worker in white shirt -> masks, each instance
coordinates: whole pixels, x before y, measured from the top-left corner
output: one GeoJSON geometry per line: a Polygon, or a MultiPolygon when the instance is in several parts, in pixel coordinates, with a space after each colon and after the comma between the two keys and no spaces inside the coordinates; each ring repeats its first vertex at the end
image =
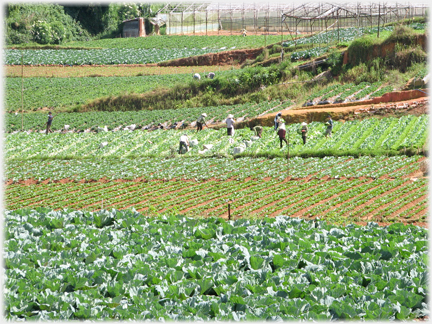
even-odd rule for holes
{"type": "Polygon", "coordinates": [[[187,135],[188,134],[183,134],[182,136],[181,134],[180,141],[179,150],[179,154],[185,154],[189,149],[189,139],[187,135]]]}
{"type": "Polygon", "coordinates": [[[234,122],[235,124],[233,117],[235,117],[231,114],[229,114],[226,120],[227,128],[227,135],[229,136],[233,136],[234,134],[234,122]]]}

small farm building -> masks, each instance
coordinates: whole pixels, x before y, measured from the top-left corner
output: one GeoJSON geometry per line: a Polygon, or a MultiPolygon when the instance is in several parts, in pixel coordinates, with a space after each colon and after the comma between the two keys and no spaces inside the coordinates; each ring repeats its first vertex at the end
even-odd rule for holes
{"type": "Polygon", "coordinates": [[[146,35],[145,29],[144,18],[140,17],[136,18],[123,21],[123,30],[122,37],[145,37],[146,35]]]}

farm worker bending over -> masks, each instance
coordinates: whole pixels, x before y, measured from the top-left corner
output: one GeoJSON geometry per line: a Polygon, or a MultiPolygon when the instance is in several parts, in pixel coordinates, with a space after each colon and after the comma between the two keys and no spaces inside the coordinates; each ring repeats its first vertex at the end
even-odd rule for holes
{"type": "Polygon", "coordinates": [[[278,128],[279,124],[279,120],[281,117],[281,112],[280,112],[275,116],[274,121],[274,130],[276,131],[278,128]]]}
{"type": "Polygon", "coordinates": [[[207,76],[208,78],[213,79],[215,77],[215,73],[214,72],[210,72],[207,76]]]}
{"type": "Polygon", "coordinates": [[[201,76],[197,73],[196,72],[193,76],[194,79],[199,80],[200,80],[201,76]]]}
{"type": "Polygon", "coordinates": [[[241,32],[243,37],[247,36],[247,30],[246,29],[242,29],[241,32]]]}
{"type": "Polygon", "coordinates": [[[183,134],[182,136],[181,134],[180,141],[179,150],[179,154],[183,154],[187,152],[188,152],[189,148],[189,139],[187,135],[188,134],[183,134]]]}
{"type": "Polygon", "coordinates": [[[229,114],[226,120],[227,128],[227,135],[229,136],[233,136],[234,134],[234,121],[233,117],[235,117],[231,114],[229,114]]]}
{"type": "Polygon", "coordinates": [[[48,117],[46,132],[47,135],[50,131],[51,133],[54,132],[50,129],[51,127],[52,121],[54,117],[51,112],[49,112],[48,117]]]}
{"type": "Polygon", "coordinates": [[[307,123],[306,122],[302,122],[301,125],[302,126],[300,131],[301,133],[302,138],[303,140],[303,144],[306,144],[306,139],[308,130],[307,125],[307,123]]]}
{"type": "Polygon", "coordinates": [[[284,147],[283,146],[282,142],[285,141],[285,142],[288,146],[288,143],[285,137],[286,135],[285,121],[282,119],[279,120],[279,125],[278,134],[280,142],[280,148],[284,147]]]}
{"type": "Polygon", "coordinates": [[[255,134],[255,135],[259,137],[260,139],[262,134],[263,129],[262,126],[258,125],[257,125],[253,127],[251,127],[252,132],[253,130],[255,134]]]}
{"type": "Polygon", "coordinates": [[[326,122],[327,127],[325,133],[325,134],[326,139],[329,135],[331,137],[332,134],[333,122],[330,115],[327,117],[328,119],[326,122]]]}
{"type": "Polygon", "coordinates": [[[206,113],[202,113],[197,120],[196,125],[197,123],[197,132],[203,129],[203,124],[204,124],[208,127],[205,120],[205,117],[207,117],[207,114],[206,113]]]}

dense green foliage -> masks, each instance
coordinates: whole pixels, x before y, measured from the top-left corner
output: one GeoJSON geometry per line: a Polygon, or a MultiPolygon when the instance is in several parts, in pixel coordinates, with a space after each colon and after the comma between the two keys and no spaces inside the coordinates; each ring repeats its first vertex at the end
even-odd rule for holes
{"type": "Polygon", "coordinates": [[[374,47],[384,46],[389,43],[397,44],[394,50],[386,53],[386,59],[384,62],[386,65],[393,66],[403,71],[412,64],[427,61],[427,56],[421,48],[416,49],[419,53],[414,52],[414,55],[406,57],[398,62],[395,62],[396,58],[401,50],[409,47],[416,46],[416,41],[417,33],[412,28],[405,26],[396,26],[391,34],[387,37],[383,39],[366,36],[353,40],[348,49],[348,55],[350,59],[350,64],[353,66],[363,63],[369,63],[369,67],[375,63],[371,59],[371,55],[373,52],[374,47]]]}
{"type": "MultiPolygon", "coordinates": [[[[116,37],[121,31],[122,22],[127,19],[139,17],[151,17],[152,13],[161,8],[165,4],[159,3],[150,4],[146,3],[139,4],[133,3],[114,3],[110,4],[90,4],[86,5],[80,4],[70,5],[38,4],[10,4],[6,5],[6,45],[19,44],[25,44],[31,42],[42,44],[60,44],[72,41],[87,41],[95,37],[116,37]]],[[[153,30],[151,23],[146,23],[146,32],[149,33],[153,30]]]]}
{"type": "Polygon", "coordinates": [[[47,4],[9,4],[5,6],[6,10],[6,44],[8,45],[35,42],[41,44],[60,44],[66,42],[80,40],[90,40],[90,34],[84,29],[70,16],[65,13],[63,7],[59,5],[45,3],[47,4]]]}
{"type": "Polygon", "coordinates": [[[421,228],[396,224],[380,228],[375,222],[363,227],[352,225],[339,228],[320,221],[306,221],[281,216],[268,219],[226,221],[220,218],[194,219],[178,216],[167,216],[148,218],[137,212],[116,210],[96,212],[69,211],[55,211],[45,208],[23,209],[5,212],[5,317],[13,321],[21,318],[45,320],[101,320],[108,319],[127,320],[250,320],[322,320],[353,319],[383,320],[410,319],[428,314],[427,230],[421,228]]]}

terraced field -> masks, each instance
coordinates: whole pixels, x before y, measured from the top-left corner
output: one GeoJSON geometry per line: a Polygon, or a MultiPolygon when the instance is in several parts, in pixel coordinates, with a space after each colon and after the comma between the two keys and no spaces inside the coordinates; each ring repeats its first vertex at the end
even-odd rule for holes
{"type": "MultiPolygon", "coordinates": [[[[4,156],[6,164],[4,177],[5,269],[5,317],[11,321],[44,320],[258,321],[307,320],[410,320],[427,319],[429,314],[428,267],[428,188],[426,146],[428,139],[428,114],[335,121],[332,137],[324,137],[325,124],[317,121],[309,123],[308,139],[304,146],[299,132],[300,124],[287,125],[288,144],[280,148],[278,136],[272,127],[264,127],[262,138],[256,138],[249,128],[236,129],[234,136],[227,136],[222,124],[229,113],[234,114],[236,122],[287,108],[293,102],[268,100],[258,103],[152,111],[65,113],[56,115],[52,134],[44,135],[46,115],[37,113],[20,114],[22,81],[16,67],[10,69],[6,82],[6,114],[4,156]],[[186,133],[194,143],[184,156],[177,153],[180,135],[186,133]],[[209,128],[196,133],[195,121],[202,112],[207,112],[209,128]],[[176,123],[193,127],[181,130],[168,127],[176,123]]],[[[93,48],[85,50],[28,51],[7,50],[7,64],[20,64],[24,52],[27,64],[61,64],[62,72],[51,66],[24,79],[24,111],[71,107],[96,98],[149,91],[159,86],[172,86],[191,78],[190,71],[181,70],[112,72],[105,65],[107,76],[88,66],[88,72],[76,72],[74,65],[141,63],[236,48],[262,47],[263,36],[191,37],[97,40],[91,44],[77,43],[70,46],[93,48]]],[[[391,85],[366,82],[329,87],[307,97],[310,105],[327,100],[340,102],[372,97],[393,90],[391,85]]],[[[321,44],[314,48],[290,53],[292,60],[306,59],[329,51],[324,45],[340,35],[321,33],[316,36],[282,44],[288,49],[299,44],[321,44]]],[[[361,34],[375,31],[350,29],[339,36],[347,43],[361,34]]],[[[235,76],[237,71],[224,69],[218,75],[235,76]]],[[[280,41],[280,36],[269,36],[265,41],[280,41]]],[[[191,71],[205,75],[208,69],[198,69],[191,71]]]]}
{"type": "Polygon", "coordinates": [[[192,216],[228,216],[227,204],[230,202],[232,217],[273,217],[281,214],[295,217],[327,219],[340,222],[358,222],[372,220],[381,222],[400,221],[411,223],[424,223],[427,218],[427,181],[420,170],[425,159],[422,155],[406,156],[402,148],[409,142],[419,148],[423,146],[426,138],[426,116],[401,118],[372,119],[351,123],[336,123],[334,136],[326,140],[318,130],[323,125],[316,123],[311,125],[311,141],[306,145],[301,144],[295,131],[300,125],[291,125],[290,151],[292,155],[288,160],[286,147],[279,150],[273,128],[265,128],[263,138],[252,143],[247,137],[254,134],[243,128],[233,138],[225,136],[225,130],[187,131],[200,142],[215,146],[208,152],[200,151],[202,143],[185,155],[180,156],[176,153],[179,130],[104,132],[91,134],[33,134],[21,133],[7,135],[6,154],[8,161],[6,173],[7,180],[6,203],[10,208],[39,207],[82,209],[94,211],[108,208],[131,209],[150,214],[171,213],[192,216]],[[379,149],[375,156],[351,157],[349,153],[354,147],[363,152],[379,149]],[[308,147],[318,153],[323,151],[324,157],[304,158],[297,156],[308,147]],[[232,148],[249,143],[243,154],[230,159],[232,148]],[[325,156],[328,151],[337,147],[342,156],[325,156]],[[261,150],[262,158],[240,157],[255,147],[250,153],[253,157],[261,150]],[[408,136],[407,130],[412,128],[419,132],[408,136]],[[264,155],[278,154],[282,156],[269,159],[264,155]],[[375,128],[380,128],[382,132],[376,136],[375,128]],[[104,141],[110,145],[99,146],[104,141]]]}

